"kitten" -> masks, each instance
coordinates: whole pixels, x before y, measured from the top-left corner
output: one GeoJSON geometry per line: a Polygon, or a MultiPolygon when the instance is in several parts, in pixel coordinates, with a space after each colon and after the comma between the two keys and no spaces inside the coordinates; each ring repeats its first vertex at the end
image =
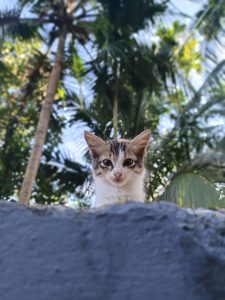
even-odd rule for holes
{"type": "Polygon", "coordinates": [[[84,132],[85,139],[88,145],[92,161],[96,195],[96,202],[94,206],[97,207],[108,204],[121,203],[131,200],[142,202],[144,202],[145,197],[144,188],[145,170],[144,163],[144,156],[149,143],[150,135],[150,130],[146,130],[131,140],[121,139],[104,141],[100,138],[89,132],[84,132]]]}

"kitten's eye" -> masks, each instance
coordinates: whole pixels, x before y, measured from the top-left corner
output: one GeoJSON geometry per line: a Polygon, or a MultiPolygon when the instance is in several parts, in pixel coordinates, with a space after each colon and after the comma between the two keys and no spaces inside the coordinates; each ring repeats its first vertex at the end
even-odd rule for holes
{"type": "Polygon", "coordinates": [[[125,159],[123,165],[125,167],[130,167],[134,165],[134,161],[131,159],[125,159]]]}
{"type": "Polygon", "coordinates": [[[107,159],[105,159],[102,161],[103,165],[107,167],[112,166],[112,164],[111,160],[107,159]]]}

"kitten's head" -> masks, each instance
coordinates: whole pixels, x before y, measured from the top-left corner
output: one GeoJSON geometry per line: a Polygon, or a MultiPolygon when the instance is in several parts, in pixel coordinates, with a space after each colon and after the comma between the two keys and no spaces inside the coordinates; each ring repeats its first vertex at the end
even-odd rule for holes
{"type": "Polygon", "coordinates": [[[89,150],[92,160],[94,176],[101,178],[112,185],[120,187],[128,183],[132,179],[136,178],[144,173],[144,157],[147,147],[149,143],[150,135],[150,130],[146,130],[131,140],[120,139],[104,141],[100,138],[89,132],[85,132],[84,136],[89,148],[89,150]]]}

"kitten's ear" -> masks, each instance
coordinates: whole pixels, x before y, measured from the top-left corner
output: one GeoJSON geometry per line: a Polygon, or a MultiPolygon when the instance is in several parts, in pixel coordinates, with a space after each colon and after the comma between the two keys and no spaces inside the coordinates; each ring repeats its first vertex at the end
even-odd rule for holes
{"type": "Polygon", "coordinates": [[[93,134],[93,133],[85,131],[84,133],[84,137],[88,145],[89,150],[92,157],[93,158],[100,156],[103,152],[105,149],[106,151],[106,145],[104,141],[100,138],[93,134]]]}
{"type": "Polygon", "coordinates": [[[138,135],[132,140],[131,140],[129,148],[135,153],[135,155],[139,156],[143,156],[145,153],[147,149],[149,142],[151,134],[151,132],[149,128],[138,135]]]}

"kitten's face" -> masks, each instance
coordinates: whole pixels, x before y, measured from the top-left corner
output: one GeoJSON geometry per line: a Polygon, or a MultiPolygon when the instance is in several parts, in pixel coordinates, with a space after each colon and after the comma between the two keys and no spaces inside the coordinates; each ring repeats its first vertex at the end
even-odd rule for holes
{"type": "Polygon", "coordinates": [[[93,134],[85,131],[85,138],[89,148],[90,152],[92,158],[93,170],[95,177],[101,178],[112,185],[120,187],[125,185],[131,181],[134,177],[142,175],[144,171],[144,167],[143,162],[145,153],[149,142],[150,136],[150,130],[146,130],[132,140],[126,140],[122,139],[114,140],[104,141],[93,134]]]}

